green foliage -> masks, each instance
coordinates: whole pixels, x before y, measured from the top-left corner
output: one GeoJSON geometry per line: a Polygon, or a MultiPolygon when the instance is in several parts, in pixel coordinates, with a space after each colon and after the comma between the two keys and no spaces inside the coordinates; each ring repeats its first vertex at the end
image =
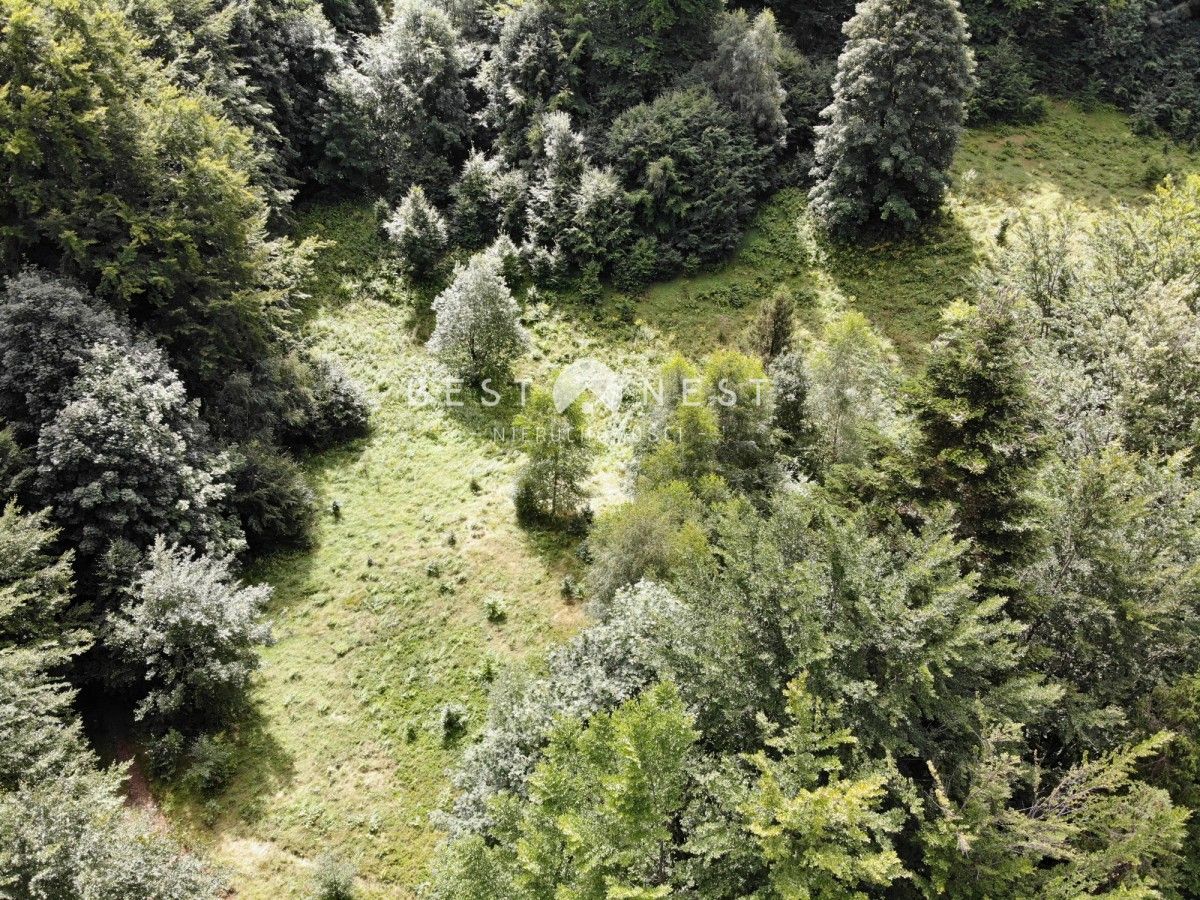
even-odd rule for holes
{"type": "Polygon", "coordinates": [[[333,94],[325,139],[327,159],[322,171],[324,180],[343,183],[360,191],[365,184],[397,197],[414,184],[422,186],[436,202],[442,201],[465,154],[469,126],[464,81],[465,65],[459,35],[445,11],[424,0],[401,0],[380,33],[360,41],[354,66],[342,69],[332,80],[333,94]]]}
{"type": "Polygon", "coordinates": [[[487,104],[483,112],[484,119],[496,135],[496,145],[505,160],[514,163],[526,158],[531,149],[531,129],[544,113],[575,106],[574,94],[580,75],[578,65],[579,45],[570,46],[561,11],[545,0],[532,0],[507,10],[497,42],[481,73],[487,104]]]}
{"type": "Polygon", "coordinates": [[[668,92],[650,103],[631,108],[614,121],[606,137],[605,156],[630,192],[635,224],[658,243],[660,256],[657,274],[665,274],[687,261],[711,260],[728,252],[736,243],[765,177],[764,153],[730,112],[706,89],[668,92]]]}
{"type": "Polygon", "coordinates": [[[588,475],[594,449],[586,433],[586,420],[578,400],[559,413],[553,395],[539,389],[533,391],[523,409],[513,420],[513,433],[520,441],[527,460],[518,477],[514,500],[519,520],[526,522],[546,521],[552,523],[570,521],[579,515],[586,496],[583,483],[588,475]]]}
{"type": "Polygon", "coordinates": [[[160,537],[150,549],[145,568],[130,591],[128,601],[108,620],[104,642],[122,659],[127,675],[144,696],[137,708],[137,716],[157,727],[186,724],[193,729],[213,723],[238,704],[258,661],[256,648],[271,641],[270,627],[259,620],[272,591],[267,586],[239,587],[227,561],[170,546],[160,537]]]}
{"type": "Polygon", "coordinates": [[[142,550],[159,537],[220,553],[241,549],[241,532],[225,515],[227,461],[212,451],[194,405],[187,400],[183,387],[158,350],[145,345],[126,347],[98,344],[87,353],[79,375],[62,397],[63,406],[39,433],[37,452],[36,494],[52,507],[65,539],[77,552],[80,562],[87,565],[120,543],[142,550]]]}
{"type": "Polygon", "coordinates": [[[408,273],[418,278],[427,277],[445,249],[447,242],[447,227],[441,215],[426,199],[424,189],[418,184],[413,184],[396,210],[384,225],[384,230],[397,248],[403,265],[408,273]]]}
{"type": "Polygon", "coordinates": [[[1172,807],[1165,791],[1148,786],[1132,777],[1139,762],[1161,751],[1171,738],[1167,733],[1083,762],[1053,780],[1029,766],[1012,750],[1020,731],[1008,727],[985,735],[964,801],[953,803],[939,783],[935,796],[940,818],[924,830],[925,855],[932,875],[922,886],[928,897],[1007,898],[1039,896],[1061,900],[1083,896],[1160,896],[1158,889],[1170,879],[1174,853],[1181,844],[1187,812],[1172,807]],[[1018,793],[1032,797],[1017,809],[1010,805],[1018,793]]]}
{"type": "Polygon", "coordinates": [[[250,551],[256,554],[280,548],[308,549],[314,544],[316,521],[315,498],[299,466],[292,460],[269,447],[256,443],[237,448],[233,455],[230,472],[232,487],[230,503],[240,522],[250,551]]]}
{"type": "Polygon", "coordinates": [[[587,541],[592,563],[588,570],[588,593],[597,604],[607,604],[620,588],[635,584],[644,579],[654,580],[666,578],[670,573],[678,570],[690,556],[705,554],[708,538],[700,524],[703,508],[685,483],[671,482],[639,492],[630,503],[608,508],[599,515],[587,541]]]}
{"type": "Polygon", "coordinates": [[[581,70],[579,94],[594,118],[606,123],[628,108],[655,98],[692,64],[708,56],[711,48],[711,32],[722,6],[718,0],[654,0],[651,4],[632,0],[556,0],[566,20],[566,45],[572,57],[578,56],[581,70]]]}
{"type": "Polygon", "coordinates": [[[0,415],[15,425],[26,438],[35,438],[39,427],[54,416],[61,405],[63,393],[79,373],[91,347],[97,343],[125,346],[130,340],[109,309],[97,303],[76,284],[36,270],[25,270],[6,281],[0,305],[0,415]]]}
{"type": "Polygon", "coordinates": [[[314,882],[313,894],[314,900],[353,900],[357,895],[354,887],[355,871],[354,867],[331,856],[325,855],[318,860],[314,882]]]}
{"type": "Polygon", "coordinates": [[[184,853],[148,819],[126,811],[120,791],[121,774],[117,771],[101,772],[92,770],[23,785],[11,793],[0,794],[0,885],[19,896],[44,900],[65,897],[84,897],[141,900],[170,897],[182,900],[214,900],[227,894],[225,882],[195,857],[184,853]]]}
{"type": "Polygon", "coordinates": [[[772,391],[761,361],[734,351],[717,351],[707,360],[702,375],[702,392],[714,416],[718,437],[715,448],[716,470],[733,489],[747,493],[771,490],[779,475],[774,458],[774,435],[771,427],[772,415],[772,391]]]}
{"type": "Polygon", "coordinates": [[[715,50],[712,59],[706,63],[706,75],[714,94],[735,113],[739,120],[767,145],[781,144],[787,124],[782,110],[786,95],[779,78],[780,36],[776,30],[774,14],[767,8],[751,21],[744,10],[739,9],[722,15],[713,35],[715,50]]]}
{"type": "Polygon", "coordinates": [[[586,723],[564,720],[551,734],[545,756],[531,775],[529,802],[519,804],[504,796],[495,801],[498,843],[489,846],[476,839],[458,845],[440,875],[437,897],[493,896],[528,898],[551,896],[592,900],[615,897],[651,899],[669,896],[670,871],[664,867],[666,849],[671,843],[673,822],[684,804],[688,757],[697,734],[674,685],[664,682],[610,713],[598,713],[586,723]]]}
{"type": "Polygon", "coordinates": [[[973,57],[968,45],[966,22],[955,0],[871,0],[846,24],[847,43],[839,58],[833,103],[823,114],[829,123],[819,127],[814,175],[819,180],[810,193],[814,213],[834,232],[850,237],[880,230],[915,231],[940,205],[964,118],[964,104],[973,87],[973,57]]]}
{"type": "Polygon", "coordinates": [[[934,345],[924,373],[912,392],[909,407],[920,432],[913,461],[924,497],[931,502],[955,503],[960,536],[973,542],[987,589],[1011,594],[1019,588],[1013,578],[1020,567],[1035,558],[1038,543],[1037,508],[1030,489],[1045,447],[1043,418],[1020,352],[1019,324],[1009,296],[997,295],[983,298],[975,308],[953,305],[944,313],[946,330],[934,345]]]}
{"type": "Polygon", "coordinates": [[[864,773],[858,777],[845,777],[839,753],[855,740],[846,729],[834,731],[837,719],[806,691],[803,677],[789,685],[787,696],[789,725],[765,742],[770,751],[759,751],[749,759],[757,773],[756,784],[740,811],[747,817],[746,830],[754,836],[762,860],[769,872],[770,896],[806,898],[852,898],[864,896],[864,889],[884,889],[906,874],[890,838],[899,830],[902,818],[900,810],[883,811],[887,773],[864,773]]]}
{"type": "Polygon", "coordinates": [[[1035,93],[1034,80],[1029,62],[1016,44],[1012,40],[1004,39],[994,45],[981,47],[976,50],[978,62],[976,87],[968,103],[968,120],[972,125],[987,122],[1030,123],[1040,121],[1048,113],[1045,101],[1035,93]]]}
{"type": "Polygon", "coordinates": [[[246,369],[277,351],[297,284],[305,269],[305,254],[285,239],[267,238],[264,228],[267,208],[256,182],[257,155],[246,133],[231,125],[213,99],[175,87],[162,67],[140,55],[141,42],[120,12],[100,0],[30,4],[22,0],[7,0],[1,11],[0,81],[9,86],[0,102],[0,125],[10,142],[0,172],[8,187],[0,207],[3,266],[12,273],[23,258],[53,259],[160,339],[186,383],[201,396],[213,396],[229,372],[246,369]]]}
{"type": "Polygon", "coordinates": [[[488,250],[475,254],[463,265],[457,267],[452,284],[433,301],[432,309],[436,317],[436,326],[426,346],[452,374],[472,384],[494,383],[502,385],[512,363],[528,347],[529,338],[519,323],[520,310],[502,273],[504,262],[501,247],[494,246],[488,250]]]}
{"type": "Polygon", "coordinates": [[[761,307],[747,335],[748,349],[762,359],[765,365],[770,365],[773,360],[791,348],[793,340],[795,309],[795,300],[789,288],[784,286],[777,289],[761,307]]]}

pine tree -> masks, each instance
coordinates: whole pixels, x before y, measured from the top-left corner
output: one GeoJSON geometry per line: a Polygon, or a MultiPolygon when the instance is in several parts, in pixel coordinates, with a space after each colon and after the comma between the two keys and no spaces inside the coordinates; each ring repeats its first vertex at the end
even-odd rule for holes
{"type": "Polygon", "coordinates": [[[972,88],[974,63],[966,23],[956,0],[867,0],[844,28],[848,40],[839,59],[832,104],[822,113],[829,123],[820,127],[813,174],[818,180],[809,195],[815,212],[833,231],[853,236],[880,229],[911,231],[939,207],[964,118],[964,104],[972,88]]]}
{"type": "Polygon", "coordinates": [[[947,329],[935,343],[923,376],[913,390],[909,405],[921,432],[914,454],[914,466],[924,500],[953,502],[957,510],[959,535],[973,542],[976,561],[981,566],[985,589],[1008,592],[1016,586],[1009,581],[1018,566],[1030,560],[1037,546],[1036,505],[1031,495],[1032,479],[1044,452],[1041,418],[1019,348],[1019,333],[1010,299],[992,295],[973,307],[957,302],[945,314],[947,329]]]}
{"type": "Polygon", "coordinates": [[[487,379],[498,380],[507,375],[511,364],[529,345],[528,335],[519,323],[520,310],[503,276],[504,258],[498,247],[471,256],[466,265],[458,268],[450,286],[433,301],[432,308],[436,316],[436,325],[426,347],[456,375],[473,384],[480,384],[487,379]]]}
{"type": "Polygon", "coordinates": [[[384,228],[389,237],[396,245],[405,269],[416,278],[422,278],[428,275],[446,247],[447,241],[447,228],[444,219],[435,207],[427,201],[424,189],[418,184],[413,184],[392,217],[385,223],[384,228]]]}

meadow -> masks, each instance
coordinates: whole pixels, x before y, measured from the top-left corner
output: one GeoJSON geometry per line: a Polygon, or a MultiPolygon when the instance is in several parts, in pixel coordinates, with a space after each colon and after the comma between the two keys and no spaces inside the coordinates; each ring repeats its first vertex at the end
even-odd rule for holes
{"type": "MultiPolygon", "coordinates": [[[[301,209],[296,232],[326,239],[309,292],[304,334],[316,351],[336,357],[367,388],[375,406],[371,436],[310,460],[305,466],[323,515],[315,550],[271,556],[248,574],[275,587],[270,612],[277,640],[265,653],[252,692],[253,718],[233,736],[234,776],[217,796],[202,799],[177,786],[158,785],[163,811],[178,832],[231,870],[239,898],[305,897],[318,859],[327,854],[354,864],[365,897],[415,897],[439,836],[429,816],[450,798],[449,769],[482,724],[490,686],[505,667],[526,664],[579,628],[587,612],[563,587],[582,572],[575,538],[526,530],[515,524],[510,491],[521,454],[494,434],[512,417],[512,399],[491,410],[468,398],[463,407],[414,404],[408,387],[431,373],[423,342],[429,331],[428,292],[408,291],[396,275],[371,204],[316,200],[301,209]],[[450,702],[466,705],[469,723],[460,738],[445,740],[438,715],[450,702]],[[488,621],[487,603],[498,596],[507,612],[501,621],[488,621]]],[[[696,357],[739,340],[760,303],[781,283],[795,290],[802,322],[812,324],[828,304],[856,306],[886,333],[911,368],[937,331],[939,310],[955,297],[970,297],[972,268],[1006,226],[1023,212],[1140,201],[1164,175],[1200,170],[1200,156],[1158,139],[1137,136],[1121,113],[1052,102],[1047,120],[1033,126],[970,130],[958,154],[947,212],[919,239],[854,250],[817,242],[804,230],[804,193],[786,188],[764,206],[734,257],[719,267],[653,286],[636,297],[609,291],[593,306],[569,293],[535,292],[525,298],[525,318],[536,345],[519,370],[532,383],[547,383],[564,364],[589,354],[624,372],[647,371],[675,349],[696,357]]],[[[628,447],[609,445],[596,467],[592,503],[599,507],[621,495],[628,447]]]]}

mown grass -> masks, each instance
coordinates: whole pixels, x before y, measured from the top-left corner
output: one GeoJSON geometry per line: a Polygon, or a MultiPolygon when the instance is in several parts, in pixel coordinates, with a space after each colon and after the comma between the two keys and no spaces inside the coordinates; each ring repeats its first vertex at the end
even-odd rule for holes
{"type": "MultiPolygon", "coordinates": [[[[432,372],[420,343],[428,327],[427,296],[413,298],[396,280],[370,203],[318,203],[302,213],[298,231],[336,241],[321,253],[305,311],[307,336],[316,350],[341,359],[378,402],[371,437],[308,462],[307,470],[325,513],[315,551],[271,557],[249,574],[276,587],[271,611],[278,642],[266,651],[253,692],[255,716],[240,732],[234,780],[210,801],[165,792],[165,810],[181,831],[232,869],[239,898],[306,897],[317,857],[330,852],[357,865],[364,897],[412,897],[438,838],[428,815],[449,797],[448,771],[483,719],[490,672],[540,651],[579,628],[583,613],[559,593],[563,576],[580,574],[574,539],[526,531],[515,525],[509,493],[520,455],[491,432],[507,423],[511,408],[412,406],[405,385],[432,372]],[[448,702],[463,702],[471,714],[466,736],[446,741],[437,722],[439,708],[448,702]],[[494,591],[507,599],[505,621],[488,623],[483,600],[494,591]]],[[[801,301],[801,318],[812,324],[822,303],[856,304],[891,337],[907,361],[916,364],[946,301],[970,294],[970,271],[1005,216],[1068,201],[1093,205],[1136,200],[1148,191],[1150,165],[1162,159],[1171,171],[1200,170],[1200,158],[1131,134],[1124,116],[1054,104],[1050,118],[1035,127],[979,130],[968,134],[954,170],[954,188],[945,217],[919,239],[864,248],[824,245],[814,259],[802,229],[804,194],[785,190],[765,206],[731,261],[712,270],[655,286],[635,298],[608,293],[597,308],[554,296],[528,298],[525,317],[537,344],[520,373],[540,383],[566,362],[590,354],[626,372],[646,371],[674,346],[698,356],[719,345],[737,343],[758,306],[780,282],[792,285],[801,301]]],[[[594,488],[597,505],[619,496],[629,447],[617,443],[600,458],[594,488]]],[[[638,415],[637,402],[629,402],[619,416],[596,423],[614,434],[638,415]]]]}

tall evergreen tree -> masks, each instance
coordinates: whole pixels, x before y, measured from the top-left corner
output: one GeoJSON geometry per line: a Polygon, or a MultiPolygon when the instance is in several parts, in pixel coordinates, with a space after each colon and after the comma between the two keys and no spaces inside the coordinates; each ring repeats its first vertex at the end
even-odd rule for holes
{"type": "Polygon", "coordinates": [[[973,85],[974,62],[965,20],[955,0],[867,0],[844,28],[848,40],[839,59],[832,104],[822,113],[829,123],[820,127],[813,175],[819,180],[810,193],[814,211],[832,229],[848,236],[880,229],[912,231],[939,206],[964,119],[964,106],[973,85]]]}
{"type": "Polygon", "coordinates": [[[953,502],[957,509],[960,536],[972,540],[987,589],[1007,591],[1014,587],[1010,578],[1016,567],[1030,560],[1038,541],[1034,516],[1036,506],[1031,494],[1032,477],[1045,449],[1036,399],[1020,353],[1018,329],[1010,299],[991,295],[975,307],[953,304],[944,315],[948,328],[935,344],[925,372],[910,396],[910,406],[921,433],[915,451],[915,467],[924,500],[953,502]]]}

